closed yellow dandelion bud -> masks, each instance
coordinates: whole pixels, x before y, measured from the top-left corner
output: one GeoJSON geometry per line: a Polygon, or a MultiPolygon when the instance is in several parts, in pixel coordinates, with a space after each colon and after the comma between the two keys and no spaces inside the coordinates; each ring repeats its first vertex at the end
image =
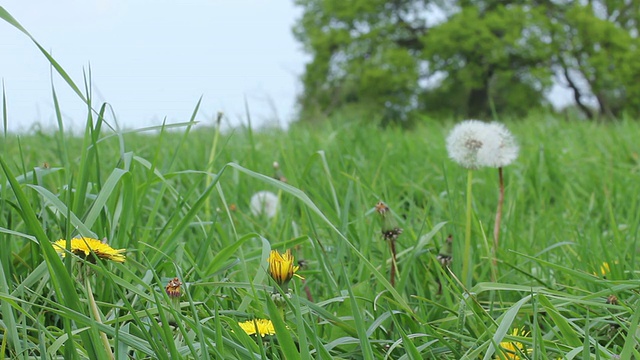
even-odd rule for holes
{"type": "Polygon", "coordinates": [[[299,276],[294,273],[299,269],[299,266],[295,264],[293,256],[289,248],[285,253],[281,254],[276,250],[272,250],[268,259],[269,265],[269,274],[276,283],[286,291],[288,283],[294,275],[299,276]]]}
{"type": "Polygon", "coordinates": [[[403,230],[398,225],[395,219],[388,206],[384,202],[380,201],[375,205],[374,209],[380,216],[381,231],[383,236],[386,240],[396,240],[403,230]]]}

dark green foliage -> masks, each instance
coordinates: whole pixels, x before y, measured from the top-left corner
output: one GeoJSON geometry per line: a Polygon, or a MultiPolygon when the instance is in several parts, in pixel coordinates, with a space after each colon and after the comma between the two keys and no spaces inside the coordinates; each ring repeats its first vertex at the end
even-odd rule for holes
{"type": "Polygon", "coordinates": [[[341,107],[357,104],[379,115],[405,116],[416,107],[416,96],[419,91],[420,70],[421,60],[419,54],[423,49],[422,38],[426,33],[425,19],[412,15],[425,8],[427,1],[406,1],[363,0],[346,2],[341,0],[297,0],[296,3],[304,8],[304,13],[295,30],[296,37],[305,45],[305,50],[313,55],[313,61],[308,64],[303,78],[305,90],[301,100],[304,113],[330,113],[341,107]]]}
{"type": "Polygon", "coordinates": [[[417,112],[460,117],[486,117],[504,114],[523,116],[532,110],[549,106],[546,96],[555,82],[571,90],[578,109],[588,118],[605,117],[619,117],[626,113],[634,115],[640,113],[640,85],[635,81],[640,75],[639,54],[638,25],[639,1],[590,1],[589,5],[570,1],[469,1],[403,0],[389,1],[295,0],[304,12],[294,31],[312,58],[303,76],[304,92],[299,99],[304,119],[313,120],[342,108],[356,109],[385,122],[411,120],[417,112]]]}
{"type": "Polygon", "coordinates": [[[425,39],[424,57],[430,64],[431,72],[441,72],[447,75],[437,86],[427,90],[424,105],[427,111],[431,106],[437,110],[441,103],[439,97],[449,98],[448,108],[455,108],[461,116],[490,116],[492,103],[500,111],[521,115],[543,103],[545,89],[549,89],[551,72],[548,68],[549,47],[542,38],[536,26],[545,19],[541,9],[529,10],[522,6],[504,6],[500,5],[490,12],[482,13],[475,7],[468,7],[450,17],[448,21],[433,28],[425,39]]]}

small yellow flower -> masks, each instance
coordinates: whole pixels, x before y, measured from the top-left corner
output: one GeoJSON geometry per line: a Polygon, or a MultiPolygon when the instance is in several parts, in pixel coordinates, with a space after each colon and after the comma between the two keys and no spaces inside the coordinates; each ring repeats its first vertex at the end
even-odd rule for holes
{"type": "Polygon", "coordinates": [[[289,248],[284,254],[280,254],[277,250],[272,250],[268,259],[269,265],[269,273],[276,283],[286,290],[288,283],[294,275],[301,277],[295,273],[300,267],[294,264],[294,259],[289,248]]]}
{"type": "Polygon", "coordinates": [[[609,265],[608,262],[603,262],[600,268],[600,273],[601,271],[602,276],[606,276],[611,270],[609,265]]]}
{"type": "Polygon", "coordinates": [[[269,335],[275,335],[275,329],[271,320],[265,319],[254,319],[256,320],[251,320],[243,322],[239,322],[238,325],[249,335],[253,335],[257,333],[262,337],[269,335]]]}
{"type": "Polygon", "coordinates": [[[168,283],[165,288],[166,292],[170,298],[179,298],[181,295],[181,288],[180,288],[182,284],[177,276],[168,282],[168,283]]]}
{"type": "MultiPolygon", "coordinates": [[[[499,345],[503,352],[497,356],[498,359],[505,360],[519,360],[524,359],[519,355],[530,352],[526,348],[522,343],[517,343],[509,341],[502,341],[499,345]]],[[[514,336],[528,336],[529,332],[528,332],[523,328],[513,328],[511,335],[514,336]]]]}
{"type": "MultiPolygon", "coordinates": [[[[611,272],[611,268],[608,262],[603,262],[600,266],[599,273],[598,271],[594,272],[593,273],[594,276],[600,276],[604,278],[606,278],[611,272]]],[[[616,265],[620,263],[616,259],[613,263],[616,265]]]]}
{"type": "MultiPolygon", "coordinates": [[[[114,249],[99,240],[91,238],[82,237],[80,238],[73,238],[70,242],[70,251],[75,255],[95,263],[95,257],[122,263],[125,261],[126,257],[123,253],[127,250],[125,249],[114,249]],[[89,256],[93,253],[96,256],[89,256]]],[[[53,243],[54,249],[64,257],[66,253],[67,240],[61,239],[53,243]]]]}

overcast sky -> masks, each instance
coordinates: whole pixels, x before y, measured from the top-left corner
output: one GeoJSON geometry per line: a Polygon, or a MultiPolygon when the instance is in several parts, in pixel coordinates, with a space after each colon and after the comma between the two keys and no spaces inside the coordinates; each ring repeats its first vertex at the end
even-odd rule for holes
{"type": "MultiPolygon", "coordinates": [[[[200,1],[134,0],[0,0],[0,4],[24,26],[44,48],[49,50],[79,86],[83,86],[83,72],[91,68],[95,109],[105,102],[110,104],[120,127],[137,128],[161,124],[165,116],[168,123],[187,121],[201,95],[203,102],[197,120],[212,123],[217,111],[223,111],[231,126],[246,122],[245,100],[249,107],[253,126],[276,121],[285,126],[295,115],[295,99],[301,88],[299,77],[309,59],[292,36],[292,27],[301,14],[291,0],[204,0],[200,1]]],[[[56,127],[51,90],[51,70],[48,62],[28,37],[0,19],[0,76],[5,85],[10,130],[27,130],[36,122],[50,128],[56,127]]],[[[86,107],[55,73],[53,79],[61,106],[66,127],[82,132],[86,117],[86,107]]],[[[554,104],[561,106],[572,101],[566,89],[556,85],[548,96],[554,104]]],[[[114,123],[112,116],[107,116],[109,122],[114,123]]]]}
{"type": "MultiPolygon", "coordinates": [[[[245,98],[255,124],[276,119],[285,124],[295,115],[294,98],[301,88],[299,78],[307,58],[293,37],[291,29],[301,12],[289,1],[238,0],[181,1],[73,0],[6,0],[0,4],[29,31],[44,48],[48,49],[80,87],[83,83],[83,71],[91,67],[94,102],[111,104],[121,127],[134,128],[160,124],[165,116],[169,122],[187,122],[201,94],[203,98],[199,120],[211,122],[217,112],[222,110],[232,123],[237,124],[245,119],[245,98]]],[[[0,76],[4,81],[8,106],[9,129],[26,130],[36,121],[51,127],[56,125],[51,92],[51,69],[46,59],[26,36],[0,19],[0,76]]],[[[86,107],[54,73],[54,82],[66,126],[82,129],[86,118],[86,107]]]]}

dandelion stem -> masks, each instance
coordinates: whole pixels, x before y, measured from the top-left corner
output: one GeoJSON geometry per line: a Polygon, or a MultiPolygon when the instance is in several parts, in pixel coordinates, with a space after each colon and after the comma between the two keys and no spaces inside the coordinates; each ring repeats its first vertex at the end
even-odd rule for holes
{"type": "Polygon", "coordinates": [[[497,260],[496,255],[498,248],[499,244],[500,228],[503,206],[504,198],[504,189],[503,168],[499,166],[498,170],[499,178],[499,195],[495,221],[494,226],[494,238],[493,257],[492,261],[495,269],[497,260]]]}
{"type": "Polygon", "coordinates": [[[390,274],[390,283],[392,287],[395,287],[395,280],[397,263],[396,262],[396,254],[395,239],[393,238],[392,237],[389,241],[392,257],[391,267],[390,274]]]}
{"type": "MultiPolygon", "coordinates": [[[[91,312],[95,321],[98,323],[102,324],[102,320],[101,315],[94,298],[92,293],[92,289],[90,283],[90,279],[87,275],[85,278],[85,283],[89,304],[91,312]]],[[[105,351],[109,358],[113,360],[114,358],[107,336],[104,332],[100,332],[101,341],[102,341],[105,351]]]]}
{"type": "Polygon", "coordinates": [[[499,197],[498,202],[495,222],[494,227],[494,245],[497,249],[499,243],[500,227],[501,220],[503,207],[504,197],[504,189],[503,168],[501,167],[498,168],[499,178],[499,197]]]}
{"type": "Polygon", "coordinates": [[[302,281],[305,293],[307,297],[307,301],[308,300],[312,303],[314,302],[312,294],[309,287],[306,283],[306,280],[303,279],[302,281]]]}
{"type": "Polygon", "coordinates": [[[472,205],[472,186],[473,170],[469,169],[468,171],[467,184],[467,193],[466,216],[465,236],[464,251],[464,256],[462,260],[462,274],[461,278],[466,286],[469,288],[471,287],[471,278],[472,278],[470,270],[472,268],[471,259],[471,227],[472,205]]]}

